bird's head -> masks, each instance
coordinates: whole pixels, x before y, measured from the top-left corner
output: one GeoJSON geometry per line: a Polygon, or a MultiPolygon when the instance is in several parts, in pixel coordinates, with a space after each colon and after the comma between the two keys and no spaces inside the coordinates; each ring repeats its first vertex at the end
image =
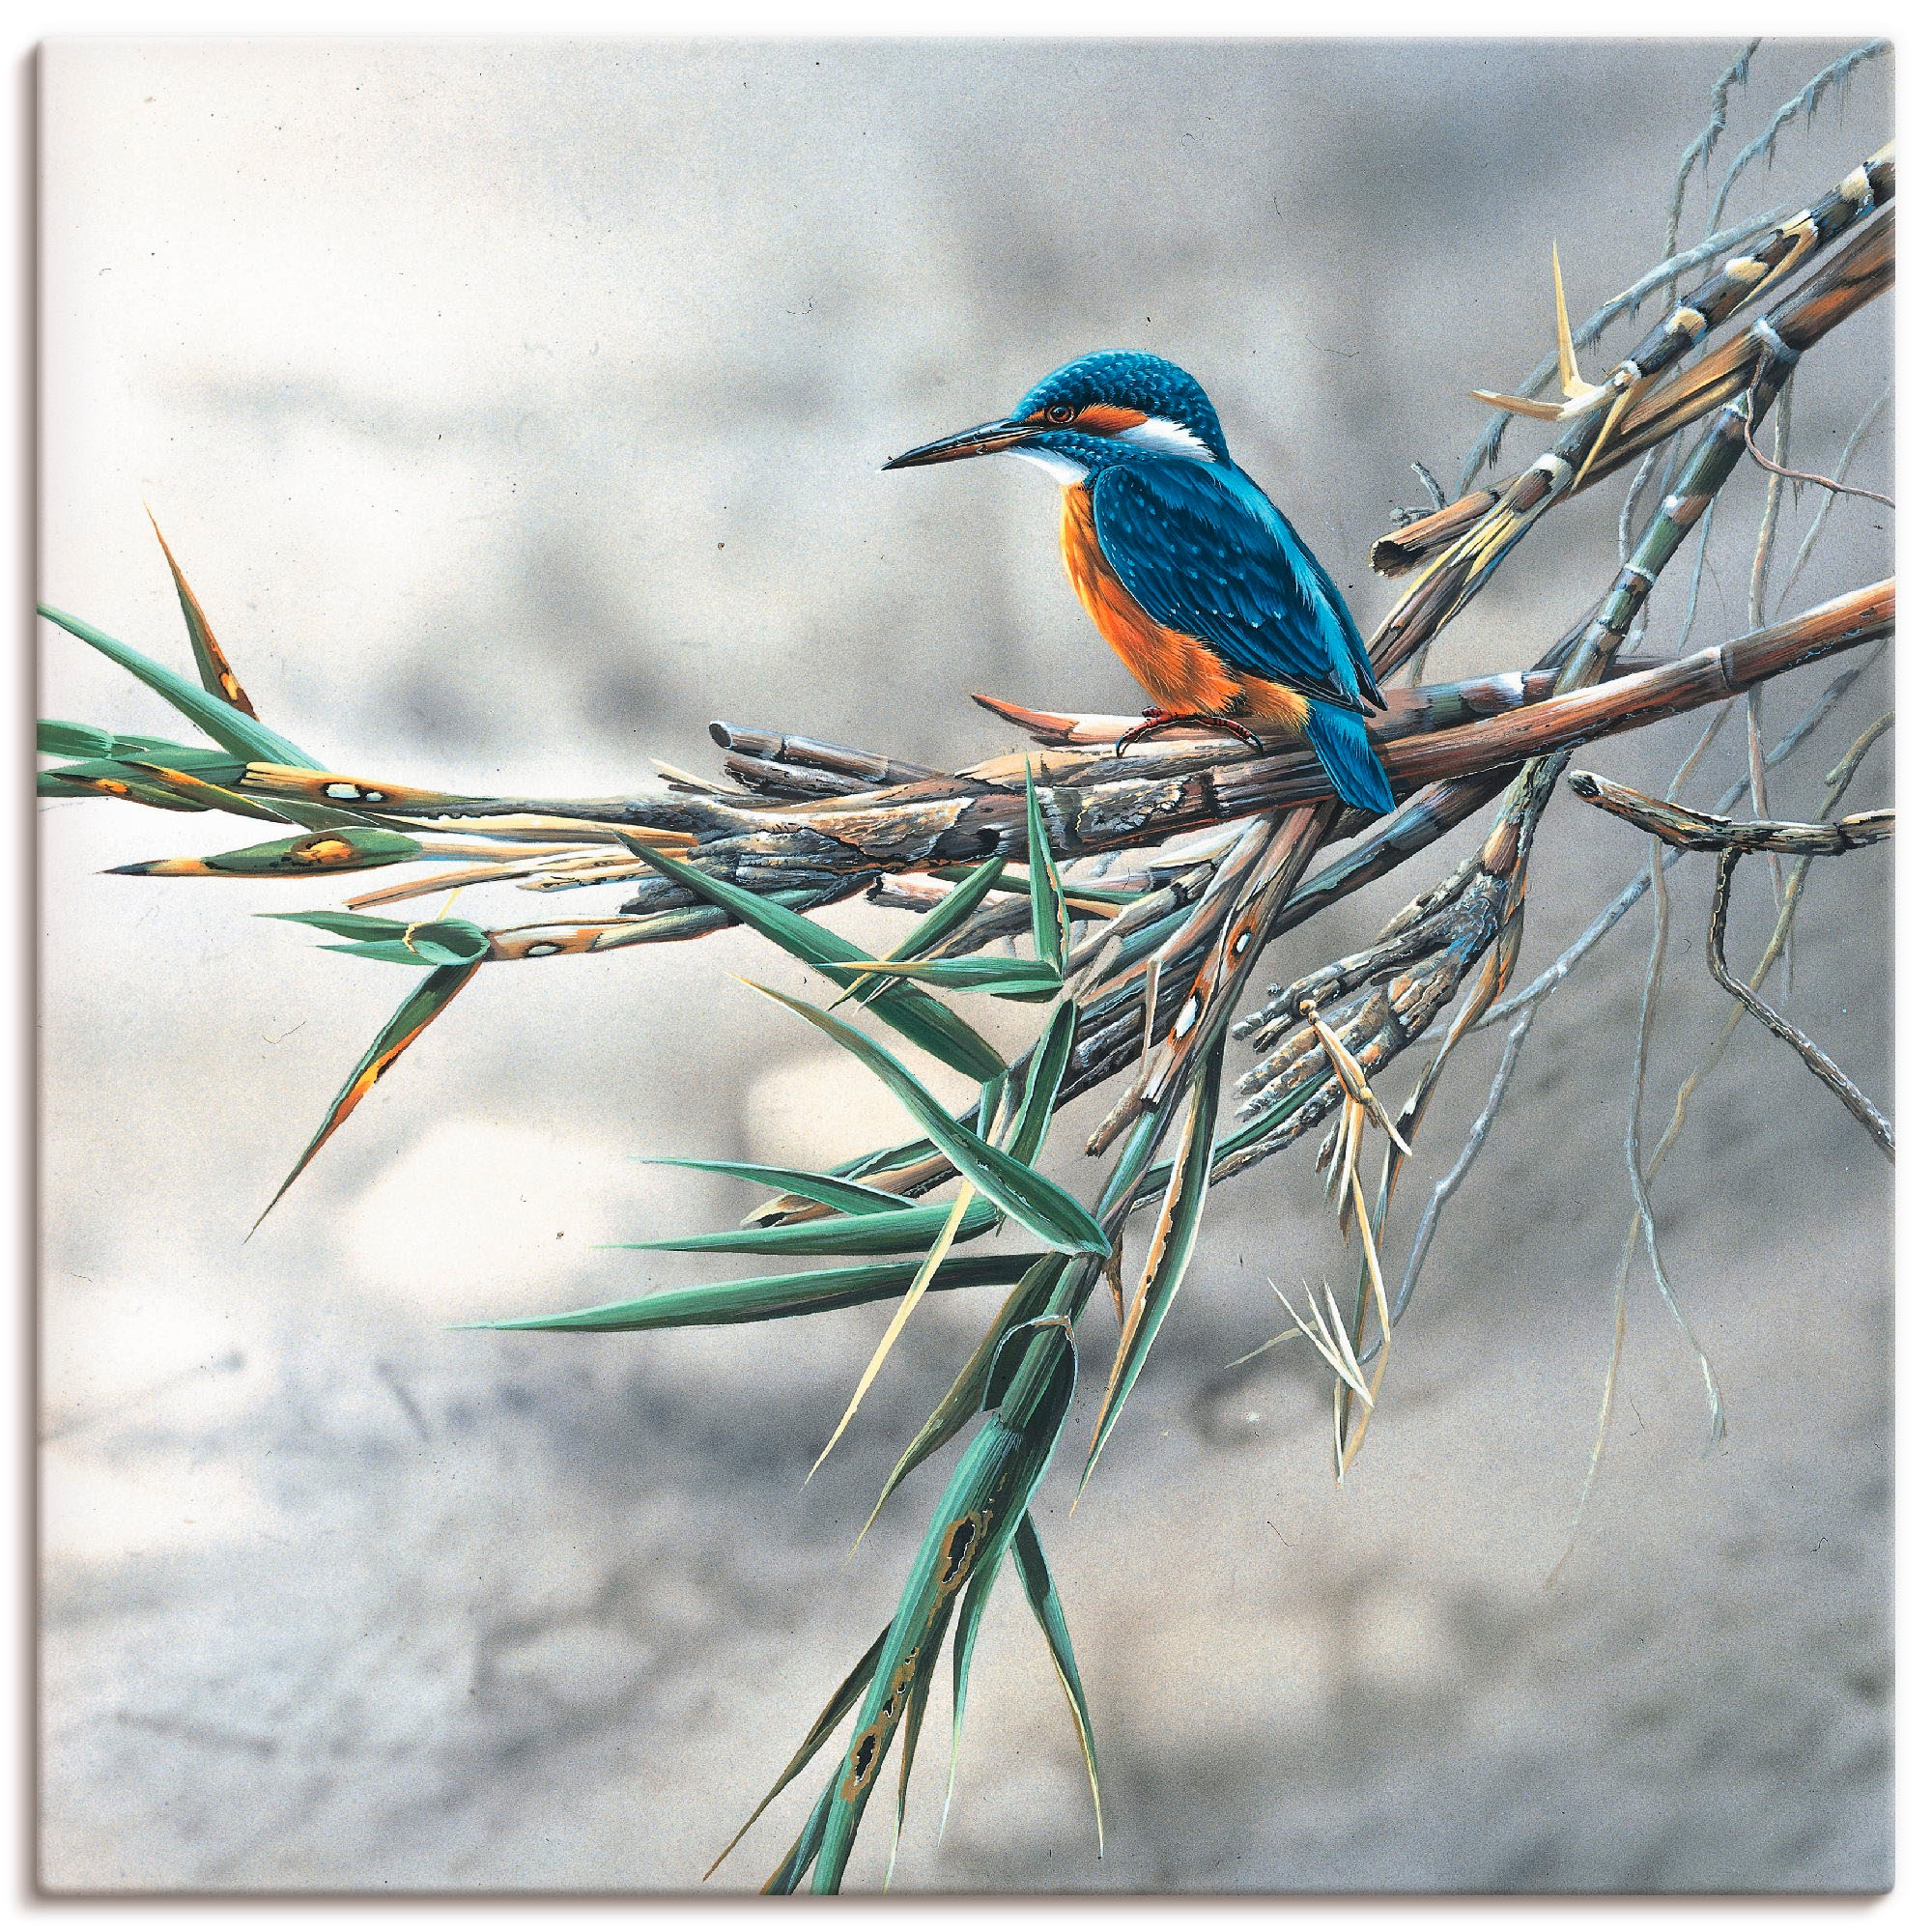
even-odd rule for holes
{"type": "Polygon", "coordinates": [[[1088,355],[1055,371],[1026,393],[1010,415],[907,451],[883,466],[892,470],[1001,452],[1026,457],[1045,468],[1063,484],[1079,483],[1109,464],[1177,456],[1207,462],[1230,462],[1218,418],[1203,388],[1185,371],[1159,356],[1133,351],[1105,351],[1088,355]]]}

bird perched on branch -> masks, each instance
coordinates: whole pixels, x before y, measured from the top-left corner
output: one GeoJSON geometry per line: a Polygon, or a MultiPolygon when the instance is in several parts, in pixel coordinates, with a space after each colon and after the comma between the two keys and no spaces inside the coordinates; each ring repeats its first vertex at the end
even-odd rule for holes
{"type": "Polygon", "coordinates": [[[1361,637],[1335,583],[1270,499],[1231,459],[1216,413],[1198,382],[1173,363],[1146,353],[1115,351],[1088,355],[1057,370],[1030,390],[1010,415],[905,452],[884,466],[893,470],[1002,452],[1021,456],[1045,469],[1063,487],[1062,557],[1094,623],[1155,702],[1116,749],[1173,724],[1196,723],[1225,729],[1263,749],[1242,718],[1277,721],[1305,736],[1343,801],[1379,814],[1394,809],[1388,781],[1369,743],[1363,715],[1383,702],[1361,637]]]}

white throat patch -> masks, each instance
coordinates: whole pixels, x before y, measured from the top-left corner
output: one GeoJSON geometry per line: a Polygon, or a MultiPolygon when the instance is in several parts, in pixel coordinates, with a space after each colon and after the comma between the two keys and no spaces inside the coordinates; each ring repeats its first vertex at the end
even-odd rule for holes
{"type": "Polygon", "coordinates": [[[1147,421],[1117,433],[1117,440],[1157,450],[1162,454],[1180,456],[1203,461],[1213,461],[1214,453],[1203,440],[1183,426],[1169,419],[1150,417],[1147,421]]]}
{"type": "Polygon", "coordinates": [[[1017,447],[1004,453],[1025,460],[1045,469],[1055,482],[1064,487],[1070,487],[1083,483],[1089,474],[1088,467],[1066,454],[1041,447],[1017,447]]]}

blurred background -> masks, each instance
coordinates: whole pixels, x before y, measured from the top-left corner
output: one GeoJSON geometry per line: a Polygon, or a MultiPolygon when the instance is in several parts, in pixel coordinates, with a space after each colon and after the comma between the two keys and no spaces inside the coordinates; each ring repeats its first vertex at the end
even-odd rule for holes
{"type": "MultiPolygon", "coordinates": [[[[150,505],[267,722],[355,773],[460,790],[603,794],[652,783],[652,756],[711,770],[714,716],[956,766],[1012,747],[969,689],[1060,709],[1139,707],[1061,576],[1049,490],[1016,464],[881,475],[889,454],[1003,411],[1050,367],[1103,345],[1156,349],[1203,380],[1234,446],[1375,623],[1396,594],[1363,561],[1428,463],[1448,485],[1485,418],[1469,388],[1513,386],[1550,348],[1552,236],[1578,319],[1658,259],[1676,168],[1738,47],[1715,43],[659,43],[57,42],[43,53],[43,596],[177,664],[188,662],[150,505]]],[[[837,1454],[800,1490],[883,1325],[876,1307],[776,1326],[611,1337],[458,1333],[454,1322],[576,1307],[754,1267],[599,1247],[735,1221],[752,1197],[637,1154],[832,1161],[905,1132],[893,1101],[729,975],[822,992],[745,933],[479,977],[244,1246],[242,1236],[408,981],[248,916],[325,903],[326,888],[99,877],[105,866],[252,842],[231,820],[43,805],[43,1880],[57,1890],[691,1889],[883,1618],[943,1475],[923,1470],[846,1562],[879,1481],[989,1318],[997,1290],[927,1301],[837,1454]]],[[[1217,1190],[1191,1276],[1077,1518],[1065,1454],[1041,1517],[1095,1716],[1110,1831],[1101,1862],[1067,1716],[1026,1611],[1003,1585],[982,1636],[950,1824],[936,1841],[945,1740],[929,1730],[894,1883],[948,1890],[1863,1890],[1889,1882],[1889,1169],[1785,1047],[1747,1022],[1656,1184],[1665,1263],[1728,1400],[1729,1435],[1710,1451],[1695,1361],[1641,1275],[1601,1478],[1555,1582],[1596,1429],[1629,1202],[1622,1149],[1649,901],[1547,1004],[1484,1156],[1448,1210],[1347,1488],[1328,1474],[1326,1380],[1301,1343],[1228,1368],[1283,1325],[1270,1290],[1348,1277],[1307,1145],[1217,1190]]],[[[1889,1108],[1888,849],[1814,867],[1782,1005],[1889,1108]]],[[[1604,590],[1615,566],[1619,482],[1547,519],[1432,655],[1432,678],[1527,664],[1604,590]]],[[[1889,136],[1889,62],[1864,63],[1738,182],[1723,219],[1810,202],[1889,136]]],[[[1542,831],[1519,985],[1548,963],[1642,863],[1639,840],[1563,793],[1542,831]]],[[[1828,472],[1889,378],[1889,301],[1832,334],[1796,378],[1791,463],[1828,472]]],[[[1709,861],[1679,867],[1646,1121],[1651,1136],[1727,1010],[1701,962],[1709,861]]],[[[165,732],[174,714],[71,639],[46,633],[42,714],[165,732]]],[[[1692,648],[1743,631],[1765,479],[1746,469],[1721,497],[1692,648]]],[[[1763,44],[1710,175],[1690,176],[1689,240],[1730,156],[1849,42],[1763,44]]],[[[1349,952],[1481,834],[1465,835],[1284,942],[1266,979],[1349,952]]],[[[1496,1032],[1465,1048],[1435,1102],[1389,1246],[1396,1256],[1491,1082],[1496,1032]]],[[[1889,513],[1841,499],[1785,614],[1889,570],[1889,513]]],[[[1814,816],[1828,768],[1889,701],[1883,660],[1771,783],[1776,815],[1814,816]]],[[[1588,766],[1661,790],[1703,720],[1606,743],[1588,766]]],[[[479,887],[461,910],[488,923],[615,909],[617,889],[550,902],[479,887]]],[[[801,1786],[711,1884],[754,1888],[804,1814],[801,1786]]],[[[1755,959],[1773,905],[1762,864],[1738,875],[1732,960],[1755,959]]],[[[1112,1333],[1096,1301],[1073,1440],[1084,1442],[1112,1333]]],[[[1706,804],[1744,767],[1736,717],[1688,795],[1706,804]]],[[[1844,663],[1772,689],[1775,739],[1844,663]]],[[[1809,490],[1781,520],[1771,602],[1819,504],[1809,490]]],[[[1684,637],[1685,564],[1660,592],[1650,649],[1684,637]]],[[[1096,1184],[1078,1149],[1104,1094],[1057,1135],[1063,1179],[1096,1184]]],[[[1886,490],[1892,445],[1882,410],[1851,480],[1886,490]]],[[[1016,1047],[1037,1014],[974,999],[974,1020],[1016,1047]]],[[[905,921],[862,903],[828,918],[871,946],[905,921]]],[[[1890,802],[1883,744],[1841,809],[1890,802]]],[[[850,1883],[879,1883],[888,1821],[872,1820],[850,1883]]],[[[1658,312],[1582,358],[1598,374],[1658,312]]]]}

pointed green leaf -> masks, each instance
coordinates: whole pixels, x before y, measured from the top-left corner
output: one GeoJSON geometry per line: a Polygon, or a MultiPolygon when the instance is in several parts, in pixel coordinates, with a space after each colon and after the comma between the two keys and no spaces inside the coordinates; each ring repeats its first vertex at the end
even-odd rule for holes
{"type": "Polygon", "coordinates": [[[117,874],[142,876],[304,876],[363,870],[410,861],[422,856],[422,844],[407,835],[376,827],[347,827],[323,831],[306,831],[292,837],[205,857],[160,860],[109,868],[117,874]]]}
{"type": "Polygon", "coordinates": [[[1014,1157],[1031,1165],[1037,1156],[1051,1122],[1052,1113],[1075,1038],[1080,1015],[1076,1001],[1065,999],[1057,1008],[1031,1057],[1018,1120],[1009,1149],[1014,1157]]]}
{"type": "Polygon", "coordinates": [[[160,738],[129,734],[118,734],[100,727],[65,721],[43,719],[37,724],[37,751],[47,755],[79,759],[117,759],[128,755],[167,754],[177,763],[183,755],[210,755],[204,751],[160,738]]]}
{"type": "Polygon", "coordinates": [[[207,802],[190,802],[175,787],[127,767],[128,777],[82,778],[71,776],[76,766],[40,772],[36,776],[36,796],[49,798],[111,798],[167,810],[194,812],[212,809],[207,802]]]}
{"type": "MultiPolygon", "coordinates": [[[[184,772],[216,785],[230,785],[242,776],[247,766],[224,752],[190,748],[175,754],[168,768],[184,772]]],[[[74,781],[155,777],[155,761],[116,755],[84,760],[50,768],[50,775],[74,781]]]]}
{"type": "MultiPolygon", "coordinates": [[[[618,836],[639,858],[677,883],[726,911],[844,988],[854,976],[835,969],[863,957],[859,950],[826,927],[765,897],[710,875],[629,838],[620,831],[618,836]]],[[[892,987],[875,998],[870,1009],[918,1046],[980,1084],[1004,1072],[1005,1059],[957,1014],[915,987],[892,987]]]]}
{"type": "Polygon", "coordinates": [[[51,799],[95,799],[102,795],[90,785],[62,778],[56,773],[43,771],[36,774],[36,797],[51,799]]]}
{"type": "Polygon", "coordinates": [[[1026,775],[1027,821],[1033,936],[1037,957],[1059,973],[1064,970],[1067,934],[1067,918],[1059,872],[1054,860],[1039,807],[1030,763],[1026,775]]]}
{"type": "Polygon", "coordinates": [[[852,1213],[876,1213],[899,1210],[907,1205],[903,1196],[861,1184],[831,1175],[759,1163],[668,1157],[637,1157],[641,1164],[664,1165],[723,1174],[852,1213]]]}
{"type": "Polygon", "coordinates": [[[275,823],[290,823],[289,816],[277,808],[271,808],[232,788],[233,783],[246,768],[231,761],[210,774],[148,759],[128,761],[128,765],[146,774],[150,781],[161,784],[187,803],[247,818],[275,823]]]}
{"type": "Polygon", "coordinates": [[[391,918],[327,909],[309,911],[259,914],[261,918],[306,924],[342,937],[376,939],[381,938],[399,938],[407,928],[407,923],[391,918]]]}
{"type": "Polygon", "coordinates": [[[785,1857],[760,1889],[764,1894],[789,1894],[795,1892],[817,1859],[823,1840],[827,1820],[843,1769],[842,1761],[835,1770],[785,1857]]]}
{"type": "Polygon", "coordinates": [[[40,614],[104,654],[166,699],[218,744],[242,758],[310,770],[326,769],[315,758],[220,697],[213,696],[135,649],[117,640],[84,621],[47,606],[39,605],[40,614]]]}
{"type": "Polygon", "coordinates": [[[909,1787],[929,1693],[938,1660],[939,1645],[936,1641],[917,1662],[900,1727],[900,1761],[892,1842],[882,1889],[890,1889],[903,1829],[909,1787]]]}
{"type": "MultiPolygon", "coordinates": [[[[951,1215],[951,1204],[922,1207],[902,1206],[893,1211],[836,1216],[760,1229],[741,1229],[648,1241],[601,1244],[632,1250],[810,1255],[915,1253],[928,1248],[951,1215]]],[[[979,1199],[969,1203],[955,1238],[966,1241],[989,1231],[1002,1219],[996,1207],[979,1199]]]]}
{"type": "Polygon", "coordinates": [[[1022,1516],[1013,1539],[1012,1555],[1029,1605],[1046,1639],[1051,1657],[1071,1713],[1090,1781],[1100,1849],[1104,1853],[1104,1828],[1093,1727],[1062,1604],[1030,1511],[1022,1516]]]}
{"type": "MultiPolygon", "coordinates": [[[[629,1331],[697,1325],[719,1325],[802,1316],[903,1295],[917,1272],[917,1264],[896,1261],[658,1291],[639,1298],[551,1316],[494,1321],[461,1325],[482,1329],[629,1331]]],[[[1036,1253],[997,1254],[950,1258],[935,1274],[928,1292],[1012,1283],[1041,1257],[1036,1253]]]]}
{"type": "Polygon", "coordinates": [[[972,1661],[984,1609],[998,1574],[998,1564],[979,1564],[961,1596],[952,1645],[952,1706],[948,1773],[941,1816],[941,1832],[952,1798],[972,1661]]]}
{"type": "Polygon", "coordinates": [[[1008,1336],[1041,1314],[1067,1262],[1059,1253],[1040,1256],[1019,1280],[968,1360],[889,1476],[860,1536],[861,1541],[894,1492],[920,1463],[941,1447],[984,1407],[992,1361],[1008,1336]]]}
{"type": "Polygon", "coordinates": [[[403,1002],[338,1094],[324,1122],[249,1233],[259,1227],[322,1148],[378,1081],[466,985],[481,962],[475,961],[441,966],[431,972],[403,1002]]]}
{"type": "Polygon", "coordinates": [[[188,633],[190,645],[204,689],[252,719],[257,715],[215,639],[209,622],[151,513],[151,521],[170,570],[188,633]]]}
{"type": "Polygon", "coordinates": [[[355,945],[326,949],[400,964],[442,966],[480,962],[490,950],[489,933],[471,922],[460,920],[434,921],[412,923],[385,918],[327,910],[258,915],[259,917],[303,923],[358,942],[355,945]]]}
{"type": "MultiPolygon", "coordinates": [[[[997,854],[973,871],[907,934],[904,940],[886,956],[893,961],[912,960],[941,943],[975,911],[997,882],[1006,861],[997,854]]],[[[885,987],[869,978],[854,980],[835,1006],[850,998],[865,1004],[885,987]]]]}
{"type": "Polygon", "coordinates": [[[1208,1047],[1191,1086],[1179,1153],[1170,1177],[1151,1248],[1121,1339],[1081,1480],[1083,1489],[1134,1384],[1190,1262],[1211,1168],[1225,1031],[1208,1047]]]}
{"type": "Polygon", "coordinates": [[[395,965],[419,968],[426,963],[425,958],[397,940],[350,943],[327,946],[323,950],[395,965]]]}
{"type": "Polygon", "coordinates": [[[860,1823],[917,1674],[943,1639],[955,1597],[986,1570],[997,1570],[1055,1448],[1075,1385],[1074,1356],[1069,1323],[1056,1317],[1021,1342],[1024,1361],[1012,1377],[1013,1392],[985,1421],[957,1463],[912,1565],[870,1686],[857,1707],[852,1734],[818,1833],[821,1840],[811,1874],[811,1890],[823,1893],[838,1889],[860,1823]]]}
{"type": "Polygon", "coordinates": [[[757,988],[841,1044],[886,1083],[925,1129],[930,1139],[981,1192],[1044,1241],[1065,1252],[1108,1253],[1112,1244],[1091,1213],[1064,1190],[1022,1162],[963,1127],[901,1063],[867,1036],[830,1014],[772,988],[757,988]]]}
{"type": "Polygon", "coordinates": [[[1042,1000],[1054,997],[1062,987],[1062,975],[1055,967],[1036,961],[994,954],[934,960],[895,962],[888,961],[868,962],[878,980],[897,979],[917,980],[955,990],[976,991],[998,997],[1042,1000]]]}
{"type": "Polygon", "coordinates": [[[888,1627],[881,1632],[820,1712],[799,1748],[781,1775],[703,1876],[708,1880],[774,1801],[810,1763],[869,1682],[888,1634],[888,1627]]]}

